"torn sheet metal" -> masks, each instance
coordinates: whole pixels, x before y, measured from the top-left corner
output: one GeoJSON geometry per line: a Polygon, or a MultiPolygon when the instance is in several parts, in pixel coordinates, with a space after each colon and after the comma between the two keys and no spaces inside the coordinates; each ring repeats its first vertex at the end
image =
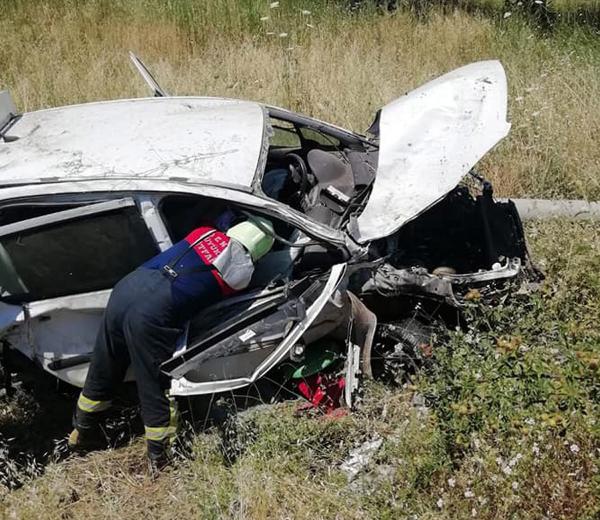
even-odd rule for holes
{"type": "Polygon", "coordinates": [[[349,341],[348,344],[345,366],[344,404],[350,409],[353,407],[353,398],[359,387],[359,376],[361,371],[360,367],[361,355],[361,350],[359,346],[349,341]]]}
{"type": "Polygon", "coordinates": [[[261,105],[250,102],[212,98],[173,97],[125,100],[92,103],[26,113],[10,130],[11,142],[0,144],[0,185],[56,179],[84,179],[88,177],[125,178],[132,177],[168,179],[172,176],[193,182],[225,184],[249,189],[256,172],[263,149],[264,113],[261,105]]]}
{"type": "Polygon", "coordinates": [[[347,291],[352,307],[352,342],[356,345],[360,346],[361,358],[360,368],[365,377],[373,377],[371,366],[371,355],[373,343],[378,323],[377,316],[367,308],[365,304],[356,296],[352,292],[347,291]]]}
{"type": "Polygon", "coordinates": [[[426,84],[384,107],[380,116],[380,141],[378,169],[372,193],[362,214],[358,217],[353,235],[360,243],[389,235],[432,205],[453,189],[466,174],[496,143],[508,134],[510,127],[506,120],[507,110],[507,79],[503,68],[499,61],[486,61],[467,65],[426,84]]]}
{"type": "Polygon", "coordinates": [[[383,264],[373,271],[370,276],[363,284],[360,290],[361,295],[378,294],[390,297],[404,294],[409,295],[424,295],[445,300],[449,304],[455,307],[459,307],[463,305],[457,298],[454,288],[465,287],[469,285],[514,278],[522,271],[522,261],[517,257],[506,260],[503,264],[498,263],[493,270],[482,270],[476,273],[460,274],[430,274],[425,268],[414,268],[398,269],[389,264],[383,264]]]}

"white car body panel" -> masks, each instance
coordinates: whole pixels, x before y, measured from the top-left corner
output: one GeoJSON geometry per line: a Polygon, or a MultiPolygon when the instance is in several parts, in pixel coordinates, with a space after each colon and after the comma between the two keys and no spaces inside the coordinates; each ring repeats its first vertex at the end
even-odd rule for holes
{"type": "MultiPolygon", "coordinates": [[[[76,387],[83,387],[90,363],[86,363],[59,370],[52,370],[48,367],[53,361],[64,360],[92,352],[105,308],[110,296],[111,289],[89,293],[85,293],[26,303],[23,308],[5,304],[0,309],[0,329],[9,329],[4,336],[14,348],[29,358],[41,364],[46,370],[60,379],[76,387]],[[12,323],[8,323],[12,316],[12,323]]],[[[133,380],[129,372],[126,380],[133,380]]]]}
{"type": "Polygon", "coordinates": [[[358,218],[354,238],[361,243],[390,235],[407,222],[413,219],[451,191],[476,163],[509,132],[510,125],[507,121],[507,82],[504,69],[499,61],[485,61],[464,66],[430,82],[385,106],[380,115],[380,141],[378,169],[372,193],[363,212],[358,218]]]}
{"type": "Polygon", "coordinates": [[[26,113],[8,130],[11,142],[0,142],[0,185],[43,181],[94,178],[180,178],[188,181],[233,186],[249,190],[261,161],[265,118],[262,106],[252,102],[211,98],[151,98],[92,103],[26,113]]]}

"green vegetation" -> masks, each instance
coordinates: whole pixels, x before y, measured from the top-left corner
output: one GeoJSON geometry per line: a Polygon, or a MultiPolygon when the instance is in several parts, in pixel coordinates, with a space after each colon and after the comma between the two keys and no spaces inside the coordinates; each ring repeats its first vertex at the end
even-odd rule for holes
{"type": "Polygon", "coordinates": [[[366,388],[363,401],[356,412],[340,419],[295,415],[296,402],[260,408],[244,417],[229,436],[213,430],[195,437],[193,460],[185,461],[153,482],[145,475],[143,446],[140,440],[125,448],[50,465],[44,476],[34,479],[20,490],[2,494],[7,518],[81,518],[93,513],[98,517],[137,517],[168,518],[188,516],[200,518],[385,518],[592,519],[600,514],[598,465],[600,454],[599,404],[600,330],[600,234],[597,225],[556,221],[528,225],[533,255],[548,274],[543,290],[490,310],[474,304],[469,312],[470,330],[443,334],[435,340],[433,363],[403,390],[373,384],[366,388]],[[353,448],[378,435],[384,442],[366,469],[349,485],[339,466],[353,448]]]}
{"type": "MultiPolygon", "coordinates": [[[[125,448],[49,465],[45,474],[13,492],[0,488],[0,518],[162,517],[237,518],[599,518],[600,407],[600,234],[596,224],[556,221],[528,225],[533,258],[548,275],[543,288],[490,310],[474,304],[468,313],[470,330],[438,334],[432,362],[406,389],[369,385],[358,411],[341,419],[295,416],[295,402],[255,411],[236,428],[237,458],[232,461],[223,456],[223,437],[215,430],[195,437],[194,457],[152,482],[144,473],[144,450],[139,440],[125,448]],[[366,470],[350,485],[338,467],[349,451],[378,434],[384,442],[366,470]]],[[[479,167],[503,195],[598,198],[600,194],[600,40],[597,26],[577,22],[577,17],[593,22],[600,2],[584,0],[553,0],[552,6],[561,16],[549,33],[516,9],[506,18],[505,0],[449,1],[419,18],[410,8],[415,2],[399,2],[403,8],[391,15],[366,4],[357,10],[347,9],[350,2],[282,1],[272,9],[269,1],[114,0],[16,0],[0,3],[0,87],[11,89],[19,105],[26,110],[92,100],[148,94],[127,62],[126,50],[138,52],[166,89],[174,93],[249,98],[287,107],[360,131],[368,126],[376,108],[438,74],[478,59],[500,58],[509,75],[511,134],[479,167]]],[[[0,428],[14,417],[9,401],[0,404],[0,428]]]]}

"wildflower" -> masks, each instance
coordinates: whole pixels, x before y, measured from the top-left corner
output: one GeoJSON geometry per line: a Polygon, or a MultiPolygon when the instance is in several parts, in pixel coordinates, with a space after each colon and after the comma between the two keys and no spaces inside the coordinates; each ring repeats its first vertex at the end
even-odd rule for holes
{"type": "Polygon", "coordinates": [[[506,11],[503,16],[504,20],[505,19],[509,18],[512,14],[512,12],[508,11],[506,11]]]}
{"type": "Polygon", "coordinates": [[[570,450],[571,452],[576,454],[579,453],[580,449],[578,445],[576,444],[571,444],[570,446],[570,450]]]}
{"type": "Polygon", "coordinates": [[[270,4],[270,8],[272,9],[280,7],[279,6],[279,1],[274,1],[276,2],[271,2],[270,4]]]}
{"type": "Polygon", "coordinates": [[[506,337],[498,338],[496,342],[497,349],[500,353],[504,354],[508,354],[516,352],[519,348],[521,344],[521,339],[518,335],[513,337],[506,337]]]}
{"type": "Polygon", "coordinates": [[[514,491],[518,490],[519,485],[518,482],[514,481],[513,481],[511,485],[511,486],[514,491]]]}
{"type": "Polygon", "coordinates": [[[471,516],[474,517],[478,516],[477,515],[477,510],[474,508],[472,508],[471,512],[471,516]]]}
{"type": "Polygon", "coordinates": [[[540,454],[540,449],[538,444],[536,443],[534,443],[532,447],[532,451],[536,456],[540,454]]]}
{"type": "Polygon", "coordinates": [[[514,458],[509,461],[509,465],[510,467],[514,467],[522,458],[523,457],[522,454],[518,453],[514,458]]]}
{"type": "Polygon", "coordinates": [[[440,509],[442,509],[444,504],[444,502],[442,498],[439,498],[436,503],[437,507],[440,509]]]}
{"type": "Polygon", "coordinates": [[[447,482],[448,482],[448,486],[451,488],[454,488],[456,483],[456,480],[453,478],[449,478],[447,482]]]}
{"type": "Polygon", "coordinates": [[[502,467],[502,472],[507,475],[511,475],[512,473],[512,467],[508,465],[502,467]]]}
{"type": "Polygon", "coordinates": [[[464,492],[465,499],[466,498],[474,498],[475,496],[474,492],[472,490],[468,489],[464,492]]]}

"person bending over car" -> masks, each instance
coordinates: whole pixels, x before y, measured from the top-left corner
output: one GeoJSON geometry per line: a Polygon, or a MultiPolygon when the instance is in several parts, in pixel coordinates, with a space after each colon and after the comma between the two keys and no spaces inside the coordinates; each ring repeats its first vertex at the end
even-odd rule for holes
{"type": "Polygon", "coordinates": [[[273,244],[272,225],[268,220],[254,217],[230,227],[226,233],[210,226],[195,228],[187,237],[148,261],[117,283],[111,294],[97,338],[88,374],[74,413],[74,428],[67,442],[73,451],[87,451],[107,444],[101,428],[101,419],[109,408],[116,386],[122,381],[130,364],[137,384],[147,445],[147,452],[151,469],[158,470],[168,463],[168,446],[176,434],[177,414],[174,398],[168,398],[169,378],[160,372],[160,365],[171,357],[188,320],[202,309],[248,286],[254,270],[254,263],[269,251],[273,244]]]}

